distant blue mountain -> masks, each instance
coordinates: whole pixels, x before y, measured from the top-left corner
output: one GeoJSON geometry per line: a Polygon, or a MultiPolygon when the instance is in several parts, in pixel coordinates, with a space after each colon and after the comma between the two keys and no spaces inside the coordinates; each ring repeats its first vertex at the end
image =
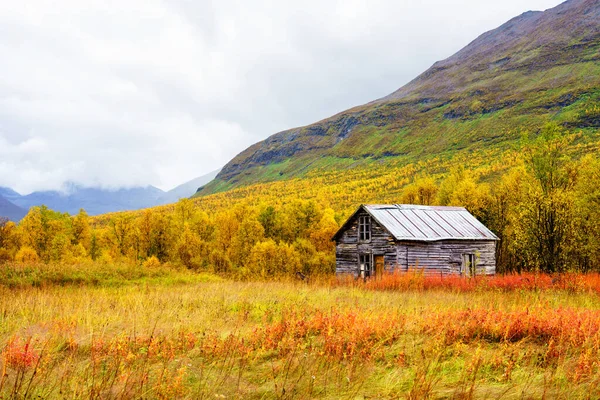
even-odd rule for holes
{"type": "Polygon", "coordinates": [[[95,188],[88,188],[73,184],[68,184],[66,192],[54,191],[39,191],[23,196],[10,188],[0,187],[0,216],[5,216],[14,221],[19,221],[31,207],[45,205],[54,211],[66,212],[73,215],[78,213],[80,209],[85,209],[89,215],[97,215],[110,212],[141,209],[176,202],[181,198],[186,198],[191,196],[196,192],[197,188],[211,181],[219,171],[215,171],[187,182],[167,192],[152,186],[128,188],[115,190],[95,188]]]}
{"type": "Polygon", "coordinates": [[[22,219],[26,215],[27,211],[23,208],[22,208],[11,202],[7,199],[4,196],[0,195],[0,217],[5,217],[13,221],[18,221],[22,219]]]}
{"type": "Polygon", "coordinates": [[[0,187],[0,196],[1,196],[10,201],[22,197],[20,194],[13,190],[9,188],[5,187],[0,187]]]}
{"type": "Polygon", "coordinates": [[[54,211],[66,212],[70,214],[77,214],[82,207],[91,215],[95,215],[117,211],[132,210],[149,207],[156,205],[159,198],[165,193],[161,190],[152,186],[113,190],[93,188],[77,187],[72,187],[69,192],[65,193],[57,191],[48,191],[34,192],[28,195],[13,200],[14,203],[23,208],[28,209],[33,206],[45,205],[54,211]]]}

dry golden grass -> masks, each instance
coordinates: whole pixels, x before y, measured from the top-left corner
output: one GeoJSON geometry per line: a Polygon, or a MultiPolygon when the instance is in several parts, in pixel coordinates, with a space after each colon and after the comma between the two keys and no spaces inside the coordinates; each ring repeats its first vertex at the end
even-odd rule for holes
{"type": "Polygon", "coordinates": [[[540,288],[456,290],[449,286],[430,288],[380,288],[365,284],[341,285],[325,282],[308,284],[293,282],[234,282],[215,277],[192,278],[183,272],[166,271],[161,279],[126,279],[119,285],[99,283],[0,288],[0,368],[4,373],[0,381],[0,398],[462,398],[594,398],[599,397],[600,299],[594,290],[572,290],[568,288],[540,288]]]}

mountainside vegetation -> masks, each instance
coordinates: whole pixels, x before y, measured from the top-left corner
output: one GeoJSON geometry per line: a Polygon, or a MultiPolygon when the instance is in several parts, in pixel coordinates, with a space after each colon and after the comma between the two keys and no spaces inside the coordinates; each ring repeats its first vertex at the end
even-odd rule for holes
{"type": "Polygon", "coordinates": [[[521,147],[496,156],[480,155],[479,168],[469,169],[454,165],[454,160],[436,159],[437,172],[426,162],[401,166],[382,171],[375,166],[370,170],[354,169],[347,172],[329,172],[286,181],[251,185],[195,199],[184,199],[174,204],[133,212],[112,213],[90,218],[84,211],[74,216],[52,211],[45,207],[33,207],[18,226],[8,221],[0,231],[0,257],[8,261],[74,264],[83,262],[118,263],[143,266],[167,264],[184,266],[192,270],[222,273],[242,279],[265,278],[302,273],[306,275],[325,275],[333,273],[335,267],[332,237],[344,220],[362,203],[401,203],[452,205],[464,206],[502,239],[497,246],[497,272],[541,271],[550,273],[570,271],[600,271],[600,160],[597,155],[578,156],[578,146],[571,144],[574,138],[558,125],[547,125],[538,137],[531,139],[523,138],[521,147]]]}
{"type": "Polygon", "coordinates": [[[469,156],[492,151],[491,156],[496,157],[519,141],[524,132],[536,136],[548,122],[560,125],[576,138],[571,144],[577,145],[581,154],[598,151],[600,117],[600,2],[596,0],[571,0],[544,12],[528,12],[481,36],[450,58],[437,63],[410,83],[386,97],[352,109],[311,125],[278,133],[248,148],[228,163],[214,181],[199,191],[199,196],[250,184],[310,176],[313,171],[345,171],[350,168],[362,168],[368,171],[375,164],[380,170],[427,160],[434,167],[438,158],[451,159],[468,167],[475,166],[469,156]]]}

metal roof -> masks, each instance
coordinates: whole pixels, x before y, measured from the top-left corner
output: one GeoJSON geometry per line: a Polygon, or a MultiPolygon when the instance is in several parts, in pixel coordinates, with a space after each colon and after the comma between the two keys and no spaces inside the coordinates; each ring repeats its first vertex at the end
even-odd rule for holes
{"type": "Polygon", "coordinates": [[[498,240],[497,236],[486,227],[464,208],[458,207],[426,206],[393,204],[395,205],[366,205],[362,206],[373,218],[394,236],[396,240],[417,241],[463,240],[498,240]]]}

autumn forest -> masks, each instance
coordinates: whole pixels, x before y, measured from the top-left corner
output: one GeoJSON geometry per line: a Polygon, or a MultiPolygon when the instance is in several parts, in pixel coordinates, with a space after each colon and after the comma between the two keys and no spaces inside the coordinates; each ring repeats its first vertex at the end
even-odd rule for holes
{"type": "Polygon", "coordinates": [[[331,239],[341,224],[360,202],[453,205],[464,206],[502,239],[497,246],[498,273],[536,271],[549,273],[572,271],[587,272],[600,270],[600,229],[597,224],[600,210],[600,162],[595,155],[578,156],[568,149],[575,137],[557,126],[549,125],[528,144],[526,151],[507,150],[500,160],[488,164],[484,158],[470,160],[481,164],[468,167],[450,166],[447,173],[438,173],[427,165],[410,165],[385,171],[378,176],[364,169],[328,173],[312,178],[256,185],[196,199],[184,199],[175,204],[141,211],[109,214],[89,218],[84,210],[74,216],[58,213],[44,207],[33,207],[19,225],[4,220],[0,232],[0,257],[4,262],[77,264],[96,263],[120,263],[144,267],[166,264],[183,267],[196,271],[209,271],[243,279],[292,275],[299,271],[306,275],[328,275],[335,271],[334,244],[331,239]],[[353,179],[339,183],[340,174],[353,174],[353,179]]]}

